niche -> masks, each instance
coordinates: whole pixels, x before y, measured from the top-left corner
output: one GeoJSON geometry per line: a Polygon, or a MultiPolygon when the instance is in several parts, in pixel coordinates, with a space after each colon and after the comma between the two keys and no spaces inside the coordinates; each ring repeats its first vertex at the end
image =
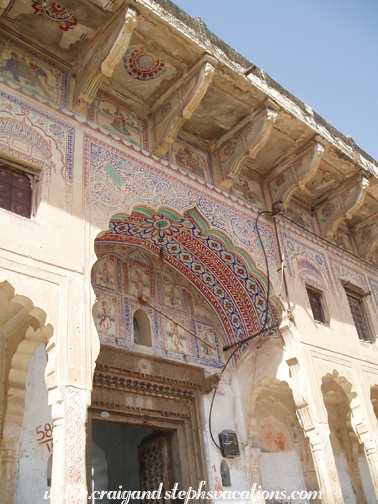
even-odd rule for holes
{"type": "Polygon", "coordinates": [[[225,460],[222,460],[221,463],[220,467],[220,471],[222,482],[222,486],[225,487],[229,487],[231,486],[231,482],[229,466],[225,460]]]}
{"type": "Polygon", "coordinates": [[[139,309],[134,312],[133,319],[133,331],[134,343],[139,345],[148,346],[152,347],[151,338],[151,334],[150,321],[148,315],[141,309],[139,309]]]}

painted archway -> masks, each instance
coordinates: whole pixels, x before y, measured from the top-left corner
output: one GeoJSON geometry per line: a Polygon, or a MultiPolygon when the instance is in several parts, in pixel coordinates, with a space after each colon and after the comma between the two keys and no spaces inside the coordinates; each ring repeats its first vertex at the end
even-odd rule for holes
{"type": "MultiPolygon", "coordinates": [[[[195,208],[181,216],[168,209],[161,209],[157,212],[152,209],[144,207],[135,207],[131,215],[117,214],[110,221],[109,230],[98,236],[95,242],[112,244],[121,243],[147,251],[158,257],[164,258],[165,262],[187,279],[191,285],[209,301],[217,314],[228,344],[234,344],[260,331],[264,324],[266,313],[267,279],[255,266],[249,255],[244,251],[235,247],[225,235],[217,230],[211,230],[206,222],[195,208]]],[[[280,318],[281,307],[270,286],[270,297],[267,328],[275,325],[280,318]]],[[[245,344],[236,355],[237,360],[249,345],[245,344]]],[[[278,329],[273,329],[276,333],[278,338],[278,329]]]]}

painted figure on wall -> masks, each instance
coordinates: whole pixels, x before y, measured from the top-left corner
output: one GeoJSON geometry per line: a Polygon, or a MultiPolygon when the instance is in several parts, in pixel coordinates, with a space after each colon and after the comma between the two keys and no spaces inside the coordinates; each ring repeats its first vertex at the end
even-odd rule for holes
{"type": "Polygon", "coordinates": [[[38,92],[44,96],[53,99],[56,92],[56,83],[55,87],[48,82],[52,77],[56,82],[56,78],[49,72],[47,67],[43,66],[34,60],[18,54],[14,51],[10,52],[10,57],[6,57],[5,50],[2,54],[2,63],[6,63],[0,66],[0,72],[3,76],[20,84],[27,88],[38,92]]]}
{"type": "MultiPolygon", "coordinates": [[[[122,113],[122,110],[117,106],[115,111],[113,115],[113,120],[111,124],[114,129],[127,136],[131,136],[133,132],[140,135],[140,127],[138,123],[134,121],[132,116],[126,112],[122,113]],[[132,132],[128,131],[132,129],[132,132]]],[[[106,111],[103,108],[103,112],[108,112],[110,114],[108,110],[106,111]]]]}
{"type": "Polygon", "coordinates": [[[204,161],[198,153],[186,147],[181,146],[175,154],[175,160],[176,164],[198,175],[204,179],[204,165],[206,165],[204,161]]]}
{"type": "Polygon", "coordinates": [[[180,290],[176,288],[173,284],[174,283],[169,282],[164,285],[164,302],[166,306],[177,309],[181,309],[182,306],[180,290]]]}
{"type": "Polygon", "coordinates": [[[109,267],[107,262],[105,262],[104,261],[102,270],[99,277],[100,282],[109,287],[114,285],[114,276],[113,272],[109,270],[109,267]]]}
{"type": "Polygon", "coordinates": [[[101,296],[95,306],[95,313],[96,326],[99,334],[104,337],[108,337],[115,338],[117,337],[116,332],[117,332],[115,315],[116,309],[115,299],[101,295],[101,296]]]}
{"type": "Polygon", "coordinates": [[[99,323],[99,327],[103,329],[106,333],[111,327],[111,323],[110,319],[111,313],[111,309],[112,308],[108,307],[108,304],[105,300],[101,302],[102,306],[101,319],[99,323]]]}
{"type": "Polygon", "coordinates": [[[146,294],[144,295],[150,296],[150,281],[149,276],[142,268],[135,265],[130,265],[129,273],[130,277],[130,294],[137,297],[141,294],[146,294]]]}
{"type": "Polygon", "coordinates": [[[235,182],[234,187],[236,196],[243,198],[246,201],[254,205],[256,202],[261,202],[261,198],[260,194],[256,191],[251,189],[250,182],[246,178],[242,177],[238,177],[235,182]]]}
{"type": "Polygon", "coordinates": [[[115,103],[104,92],[98,92],[89,113],[89,119],[92,121],[97,123],[118,135],[123,136],[130,142],[137,146],[147,147],[147,129],[145,121],[135,115],[129,111],[115,103]]]}
{"type": "Polygon", "coordinates": [[[179,352],[184,350],[184,348],[180,337],[179,330],[179,329],[176,323],[172,322],[171,321],[172,335],[172,342],[175,348],[176,352],[179,352]]]}
{"type": "MultiPolygon", "coordinates": [[[[216,356],[215,351],[210,347],[204,343],[199,340],[198,339],[199,343],[200,353],[200,357],[201,357],[207,360],[213,360],[216,356]]],[[[201,325],[196,326],[199,330],[199,337],[205,342],[209,344],[214,346],[214,339],[212,335],[211,336],[211,331],[208,327],[204,327],[206,328],[201,330],[201,325]]]]}
{"type": "Polygon", "coordinates": [[[136,269],[137,281],[135,284],[135,286],[138,292],[138,294],[143,294],[144,289],[145,291],[145,286],[143,281],[141,272],[140,272],[137,270],[136,269]]]}

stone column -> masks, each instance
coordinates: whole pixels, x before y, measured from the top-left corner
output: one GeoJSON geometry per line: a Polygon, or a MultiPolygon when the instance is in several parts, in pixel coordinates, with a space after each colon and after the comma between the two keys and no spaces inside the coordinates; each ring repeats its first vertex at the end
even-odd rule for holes
{"type": "Polygon", "coordinates": [[[52,472],[51,477],[50,500],[51,504],[64,504],[65,480],[65,447],[64,424],[64,404],[62,399],[53,404],[51,408],[52,418],[53,442],[52,472]]]}
{"type": "Polygon", "coordinates": [[[4,422],[2,444],[1,448],[2,452],[1,479],[0,494],[3,500],[4,504],[13,504],[14,500],[16,486],[17,464],[17,442],[20,436],[20,426],[17,422],[4,422]]]}
{"type": "Polygon", "coordinates": [[[66,421],[66,450],[67,456],[66,469],[67,473],[66,488],[67,493],[66,504],[82,504],[87,503],[86,464],[86,433],[87,409],[91,401],[91,391],[89,390],[72,387],[67,387],[66,392],[67,403],[66,412],[67,416],[66,421]]]}
{"type": "Polygon", "coordinates": [[[364,449],[365,454],[369,469],[375,493],[375,496],[378,503],[378,458],[377,447],[370,434],[367,430],[364,434],[359,433],[358,437],[360,442],[363,443],[364,449]]]}
{"type": "Polygon", "coordinates": [[[332,448],[329,436],[330,433],[328,424],[322,423],[317,423],[312,428],[305,430],[305,434],[308,438],[316,472],[320,491],[322,491],[322,504],[343,504],[344,502],[332,448]]]}
{"type": "Polygon", "coordinates": [[[91,391],[70,386],[60,387],[59,395],[60,399],[52,405],[53,433],[54,446],[52,471],[51,504],[87,504],[86,454],[86,432],[87,410],[91,400],[91,391]]]}

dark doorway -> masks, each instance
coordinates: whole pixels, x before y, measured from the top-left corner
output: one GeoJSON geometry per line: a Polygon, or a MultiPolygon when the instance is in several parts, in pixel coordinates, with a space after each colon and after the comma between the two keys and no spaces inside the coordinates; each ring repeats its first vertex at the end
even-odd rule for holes
{"type": "MultiPolygon", "coordinates": [[[[132,426],[125,424],[118,424],[92,421],[92,489],[98,491],[116,492],[125,491],[155,491],[159,489],[159,485],[163,483],[162,497],[165,490],[172,488],[175,482],[172,442],[174,431],[153,430],[146,428],[132,426]]],[[[164,499],[145,499],[130,498],[129,504],[164,504],[164,499]]],[[[120,504],[124,499],[114,499],[115,494],[112,494],[111,503],[120,504]]],[[[109,500],[105,499],[96,501],[105,504],[109,500]]]]}

